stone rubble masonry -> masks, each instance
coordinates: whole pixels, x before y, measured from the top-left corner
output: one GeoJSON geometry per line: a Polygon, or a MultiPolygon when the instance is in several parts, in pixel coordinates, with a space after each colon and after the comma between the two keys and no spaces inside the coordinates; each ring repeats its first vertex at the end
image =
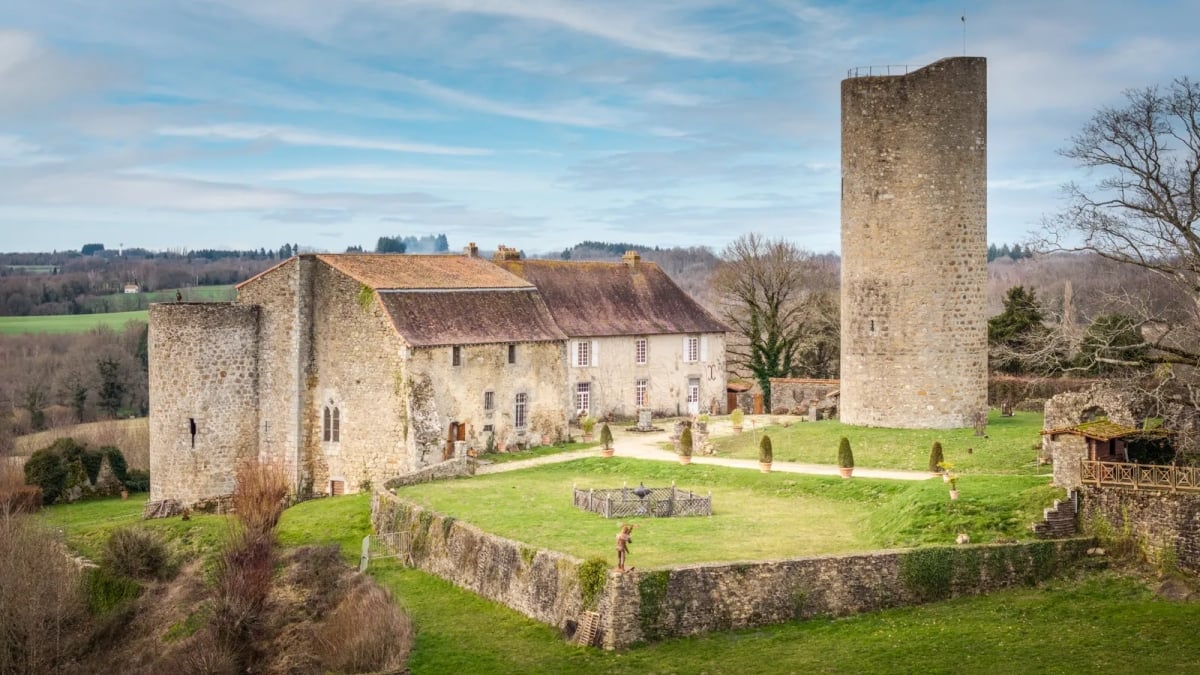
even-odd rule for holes
{"type": "Polygon", "coordinates": [[[155,502],[170,498],[187,505],[233,491],[234,469],[239,461],[255,457],[258,449],[258,362],[259,308],[226,303],[172,303],[150,305],[148,348],[153,357],[149,364],[149,394],[152,407],[149,420],[150,470],[153,477],[150,499],[155,502]]]}
{"type": "Polygon", "coordinates": [[[987,134],[986,59],[977,57],[947,58],[903,76],[850,78],[842,81],[842,173],[841,420],[847,424],[904,428],[958,428],[971,426],[973,415],[987,406],[987,326],[986,322],[987,134]]]}
{"type": "Polygon", "coordinates": [[[518,542],[487,533],[469,524],[429,510],[387,492],[376,492],[372,498],[372,524],[375,532],[408,532],[409,554],[417,568],[436,575],[481,596],[501,603],[531,618],[564,630],[570,621],[577,621],[583,610],[579,581],[580,559],[552,551],[538,550],[518,542]]]}
{"type": "MultiPolygon", "coordinates": [[[[1115,423],[1128,426],[1141,426],[1146,408],[1146,401],[1130,390],[1120,390],[1102,383],[1093,385],[1084,391],[1066,392],[1054,396],[1046,401],[1044,408],[1044,430],[1059,429],[1075,426],[1098,416],[1105,417],[1115,423]]],[[[1042,457],[1051,461],[1053,465],[1053,484],[1072,490],[1081,484],[1081,462],[1087,458],[1087,444],[1083,437],[1072,434],[1063,434],[1052,437],[1048,434],[1042,436],[1042,457]]]]}
{"type": "MultiPolygon", "coordinates": [[[[1088,538],[1026,543],[944,547],[770,561],[686,565],[668,569],[610,573],[599,600],[600,639],[605,649],[619,649],[643,642],[827,616],[840,616],[981,593],[1047,579],[1082,557],[1094,543],[1088,538]]],[[[408,551],[416,567],[562,630],[579,619],[584,609],[578,583],[579,559],[489,534],[460,520],[428,510],[385,491],[372,496],[372,522],[375,532],[408,532],[408,551]]]]}
{"type": "Polygon", "coordinates": [[[1151,558],[1168,560],[1173,556],[1178,567],[1194,574],[1200,572],[1200,494],[1192,492],[1176,492],[1152,490],[1138,490],[1122,487],[1088,485],[1081,487],[1081,520],[1085,527],[1093,529],[1103,520],[1115,535],[1126,532],[1136,538],[1140,549],[1151,558]]]}

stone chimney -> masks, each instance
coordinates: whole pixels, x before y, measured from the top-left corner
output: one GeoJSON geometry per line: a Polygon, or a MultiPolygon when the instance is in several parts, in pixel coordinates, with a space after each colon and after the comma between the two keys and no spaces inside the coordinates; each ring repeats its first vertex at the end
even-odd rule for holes
{"type": "Polygon", "coordinates": [[[519,250],[515,248],[499,245],[496,252],[493,257],[493,260],[498,261],[513,261],[520,260],[521,255],[519,250]]]}
{"type": "Polygon", "coordinates": [[[627,250],[622,257],[623,262],[632,269],[637,269],[640,262],[640,256],[638,252],[634,250],[627,250]]]}
{"type": "Polygon", "coordinates": [[[475,242],[471,242],[464,248],[463,253],[466,257],[477,258],[479,257],[479,251],[478,247],[475,242]]]}

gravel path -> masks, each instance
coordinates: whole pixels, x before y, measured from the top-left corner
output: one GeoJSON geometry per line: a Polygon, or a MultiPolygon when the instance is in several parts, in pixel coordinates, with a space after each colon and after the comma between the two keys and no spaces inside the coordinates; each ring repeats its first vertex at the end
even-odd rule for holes
{"type": "MultiPolygon", "coordinates": [[[[668,431],[641,433],[627,431],[623,428],[613,428],[616,456],[658,461],[679,462],[676,453],[662,448],[670,440],[668,431]]],[[[479,465],[476,471],[478,475],[520,470],[536,466],[565,462],[587,457],[599,456],[599,449],[587,449],[510,462],[479,465]]],[[[925,480],[930,478],[930,473],[924,472],[856,467],[853,474],[857,477],[902,480],[925,480]]],[[[837,466],[777,461],[772,463],[772,472],[779,472],[834,476],[840,475],[837,466]]],[[[759,466],[757,460],[694,455],[691,463],[757,470],[759,466]]],[[[710,423],[710,437],[719,437],[733,434],[727,421],[710,423]]],[[[671,424],[660,420],[659,424],[671,424]]]]}

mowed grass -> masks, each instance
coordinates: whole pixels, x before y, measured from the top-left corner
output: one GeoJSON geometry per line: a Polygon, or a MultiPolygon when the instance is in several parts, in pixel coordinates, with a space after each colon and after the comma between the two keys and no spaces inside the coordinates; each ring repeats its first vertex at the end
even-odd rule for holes
{"type": "Polygon", "coordinates": [[[177,292],[182,294],[184,302],[228,302],[236,299],[236,290],[234,285],[212,285],[210,286],[198,286],[141,293],[118,293],[95,297],[87,302],[87,306],[96,311],[121,312],[145,309],[150,303],[175,302],[177,292]]]}
{"type": "MultiPolygon", "coordinates": [[[[571,645],[554,629],[426,573],[401,567],[393,560],[373,561],[369,571],[414,618],[417,638],[409,666],[414,675],[465,673],[604,673],[637,675],[664,673],[754,674],[812,672],[859,673],[873,672],[984,673],[1041,672],[1200,672],[1200,642],[1193,635],[1200,618],[1200,603],[1171,602],[1154,597],[1143,580],[1107,571],[1056,580],[1040,586],[838,619],[821,619],[672,640],[614,653],[571,645]]],[[[368,533],[369,496],[357,495],[308,501],[285,511],[277,532],[283,546],[338,542],[348,561],[357,559],[361,539],[368,533]]],[[[102,530],[138,523],[143,499],[99,500],[47,509],[39,519],[68,529],[68,543],[102,542],[102,530]]],[[[230,521],[222,516],[200,516],[184,522],[177,518],[144,523],[160,530],[176,550],[187,550],[180,540],[208,530],[217,542],[230,521]]]]}
{"type": "Polygon", "coordinates": [[[718,456],[741,458],[758,458],[758,439],[765,433],[771,435],[774,460],[819,464],[836,464],[839,440],[843,436],[849,438],[857,467],[927,471],[932,442],[941,441],[946,461],[953,463],[957,472],[1032,475],[1049,473],[1049,467],[1037,464],[1035,445],[1040,445],[1043,416],[1037,413],[1017,412],[1011,417],[1003,417],[994,410],[989,413],[986,437],[975,436],[973,429],[931,430],[897,429],[850,426],[835,420],[812,422],[793,422],[788,427],[769,423],[770,416],[754,416],[756,426],[752,427],[748,418],[742,434],[715,438],[713,444],[718,456]]]}
{"type": "Polygon", "coordinates": [[[116,330],[123,330],[130,321],[147,322],[148,311],[143,310],[123,312],[88,314],[38,316],[8,316],[0,317],[0,334],[47,333],[75,333],[86,332],[102,326],[116,330]]]}
{"type": "Polygon", "coordinates": [[[636,523],[630,563],[643,568],[703,562],[785,558],[933,543],[952,543],[958,532],[967,531],[975,542],[1030,537],[1029,526],[1060,492],[1041,478],[992,476],[960,481],[961,499],[952,502],[942,481],[910,482],[838,478],[742,470],[706,465],[683,466],[646,460],[589,458],[513,472],[411,486],[398,490],[398,495],[498,534],[534,546],[586,557],[614,558],[614,538],[621,520],[605,518],[572,506],[572,489],[636,487],[666,487],[674,481],[678,488],[713,496],[713,517],[629,518],[624,521],[636,523]]]}

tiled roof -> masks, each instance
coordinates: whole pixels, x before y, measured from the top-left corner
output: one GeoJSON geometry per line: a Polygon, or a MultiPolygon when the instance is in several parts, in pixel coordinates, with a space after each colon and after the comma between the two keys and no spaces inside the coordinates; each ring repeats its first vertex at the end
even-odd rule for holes
{"type": "Polygon", "coordinates": [[[558,326],[569,336],[594,336],[726,332],[730,330],[683,291],[656,264],[640,262],[635,267],[622,262],[584,262],[537,260],[495,261],[499,266],[532,283],[537,287],[558,326]]]}
{"type": "Polygon", "coordinates": [[[369,254],[319,254],[318,259],[363,284],[376,290],[399,289],[465,289],[488,288],[529,288],[531,284],[482,259],[455,254],[438,255],[369,254]]]}
{"type": "Polygon", "coordinates": [[[383,291],[378,295],[396,331],[410,344],[417,347],[515,342],[565,341],[566,337],[558,328],[535,289],[521,289],[467,291],[461,290],[431,291],[383,291]]]}

